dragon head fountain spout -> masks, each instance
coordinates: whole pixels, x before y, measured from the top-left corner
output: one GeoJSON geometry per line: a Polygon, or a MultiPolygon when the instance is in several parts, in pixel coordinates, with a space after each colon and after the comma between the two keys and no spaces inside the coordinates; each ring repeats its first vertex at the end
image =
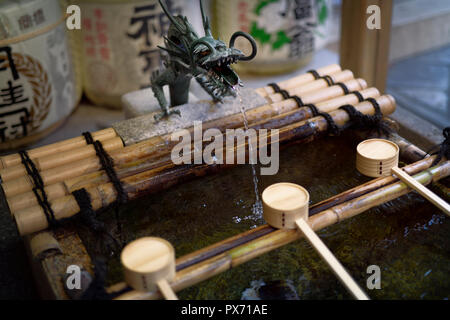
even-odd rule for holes
{"type": "Polygon", "coordinates": [[[161,72],[157,72],[152,75],[151,84],[154,93],[162,109],[162,113],[156,116],[156,121],[176,111],[170,110],[162,89],[164,85],[169,85],[171,94],[171,106],[181,105],[188,102],[188,94],[190,81],[193,76],[201,86],[216,102],[221,101],[226,96],[235,96],[234,86],[242,85],[239,77],[230,66],[239,61],[248,61],[256,57],[257,49],[255,40],[247,33],[239,31],[233,34],[230,40],[229,47],[222,41],[212,36],[209,20],[204,11],[203,5],[201,0],[200,4],[203,26],[205,35],[201,38],[197,35],[192,26],[184,16],[173,16],[163,2],[159,0],[161,6],[171,23],[165,41],[165,47],[158,47],[168,53],[165,63],[166,69],[161,72]],[[247,56],[240,50],[234,47],[235,42],[238,37],[243,37],[248,40],[252,48],[251,54],[247,56]]]}

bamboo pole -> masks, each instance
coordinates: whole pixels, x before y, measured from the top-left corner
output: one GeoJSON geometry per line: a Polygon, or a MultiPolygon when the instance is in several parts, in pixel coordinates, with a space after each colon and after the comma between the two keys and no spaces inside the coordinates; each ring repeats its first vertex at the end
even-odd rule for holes
{"type": "MultiPolygon", "coordinates": [[[[302,234],[296,230],[276,230],[260,237],[193,265],[182,269],[178,268],[178,264],[185,259],[181,258],[177,260],[177,273],[174,280],[170,284],[172,288],[176,292],[201,282],[264,254],[301,238],[302,234]]],[[[309,219],[310,225],[313,230],[318,231],[324,228],[355,216],[369,209],[397,198],[411,191],[403,182],[397,182],[350,201],[344,203],[323,211],[313,216],[309,219]]],[[[444,163],[427,170],[421,172],[415,175],[414,179],[420,183],[426,185],[433,181],[437,181],[450,175],[450,161],[445,161],[444,163]]],[[[140,292],[132,290],[124,294],[120,295],[117,299],[122,300],[132,300],[155,299],[161,298],[160,293],[155,291],[149,292],[140,292]]],[[[115,289],[126,287],[122,282],[111,287],[115,289]]],[[[258,231],[264,228],[266,226],[261,226],[258,231]]]]}
{"type": "MultiPolygon", "coordinates": [[[[298,87],[292,88],[286,90],[291,96],[300,95],[310,92],[316,91],[330,86],[328,82],[324,79],[321,79],[310,82],[298,87]]],[[[334,83],[344,82],[353,79],[354,77],[353,73],[349,70],[346,70],[330,75],[330,77],[334,83]]],[[[275,93],[264,98],[270,103],[274,103],[285,100],[283,94],[279,93],[275,93]]]]}
{"type": "MultiPolygon", "coordinates": [[[[72,162],[82,159],[76,156],[79,152],[75,150],[87,145],[84,137],[77,137],[42,147],[29,150],[28,152],[30,159],[34,160],[36,167],[40,170],[48,169],[67,162],[70,157],[75,155],[72,162]],[[61,152],[72,151],[66,154],[61,155],[61,152]],[[43,157],[45,159],[39,159],[43,157]]],[[[21,172],[20,176],[26,173],[25,169],[21,163],[21,158],[19,154],[14,154],[0,157],[0,176],[3,181],[7,181],[17,176],[17,172],[21,172]],[[17,168],[10,169],[14,166],[19,166],[17,168]],[[7,168],[9,170],[2,170],[7,168]]],[[[324,80],[316,81],[311,74],[304,74],[300,76],[278,84],[284,88],[286,84],[291,83],[294,87],[296,82],[299,85],[304,85],[303,94],[318,89],[326,87],[324,80]],[[309,82],[316,82],[310,86],[309,82]]],[[[327,72],[337,73],[333,79],[338,82],[353,79],[353,75],[350,71],[340,72],[341,68],[337,65],[332,65],[320,69],[320,74],[327,75],[327,72]]],[[[113,128],[109,128],[96,132],[92,133],[94,140],[104,141],[118,136],[113,128]]]]}
{"type": "MultiPolygon", "coordinates": [[[[171,161],[166,165],[153,170],[149,170],[121,179],[124,191],[130,200],[158,191],[168,188],[178,183],[232,166],[234,164],[205,164],[196,166],[184,165],[175,166],[171,161]]],[[[302,142],[312,141],[319,133],[328,131],[328,122],[322,117],[317,117],[310,120],[300,122],[282,128],[279,132],[279,142],[291,141],[295,139],[302,142]]],[[[48,224],[45,214],[40,206],[35,206],[18,211],[14,215],[20,235],[25,235],[46,229],[48,224]]],[[[112,183],[106,183],[98,186],[86,189],[92,201],[92,208],[96,210],[113,203],[118,196],[112,183]]],[[[70,195],[52,201],[51,206],[57,220],[70,217],[78,213],[80,209],[74,197],[70,195]]],[[[395,101],[392,96],[386,95],[376,99],[384,116],[395,111],[395,101]]],[[[330,113],[330,115],[338,126],[343,127],[349,123],[349,115],[343,110],[337,110],[330,113]]],[[[357,105],[356,109],[364,114],[375,114],[374,106],[369,102],[364,102],[357,105]]]]}
{"type": "MultiPolygon", "coordinates": [[[[97,157],[78,162],[76,169],[71,166],[66,166],[58,169],[59,175],[63,181],[48,185],[45,189],[48,200],[52,200],[69,194],[78,189],[85,188],[108,182],[108,178],[105,172],[95,170],[101,170],[101,165],[97,157]]],[[[161,159],[164,155],[170,154],[174,144],[172,141],[167,141],[163,144],[157,145],[157,154],[155,154],[155,148],[145,148],[146,156],[134,157],[137,159],[126,162],[117,161],[118,159],[126,156],[127,147],[119,155],[112,154],[115,165],[115,169],[119,178],[123,178],[139,171],[152,169],[156,167],[161,159]]],[[[304,108],[300,108],[273,118],[267,121],[251,125],[250,128],[256,129],[267,128],[278,128],[313,117],[310,108],[304,108]]],[[[38,203],[33,191],[26,191],[13,196],[6,197],[12,215],[13,213],[28,207],[33,206],[38,204],[38,203]]],[[[357,104],[359,99],[354,95],[347,95],[317,104],[318,110],[331,110],[334,105],[335,109],[344,104],[357,104]]],[[[371,97],[375,98],[380,95],[377,89],[373,88],[361,91],[361,95],[365,98],[371,97]]],[[[6,189],[10,186],[7,184],[6,189]]]]}
{"type": "MultiPolygon", "coordinates": [[[[85,138],[81,136],[77,137],[55,143],[29,150],[28,153],[29,157],[33,160],[37,158],[59,153],[85,146],[86,142],[85,138]]],[[[21,164],[21,159],[20,155],[16,153],[16,154],[7,155],[0,158],[0,169],[2,169],[21,164]]],[[[106,129],[91,133],[94,140],[105,141],[117,137],[116,131],[112,128],[108,128],[106,129]]]]}
{"type": "MultiPolygon", "coordinates": [[[[295,100],[289,99],[284,102],[265,106],[250,110],[246,115],[248,121],[251,125],[257,121],[262,121],[273,118],[276,121],[270,122],[264,127],[276,126],[280,126],[284,123],[290,123],[310,118],[313,114],[309,108],[299,108],[295,100]],[[285,113],[287,121],[281,122],[275,116],[275,115],[292,110],[291,114],[285,113]]],[[[162,136],[152,138],[134,145],[123,148],[118,152],[114,152],[110,154],[115,164],[118,165],[153,155],[159,156],[164,152],[168,152],[177,142],[171,141],[172,134],[167,134],[162,136]]],[[[101,165],[97,156],[93,156],[79,161],[75,164],[71,163],[48,169],[41,172],[41,176],[45,185],[58,182],[66,179],[82,175],[100,169],[101,165]]],[[[337,108],[343,104],[356,104],[358,101],[354,94],[338,97],[343,94],[342,88],[338,86],[334,86],[318,92],[303,96],[305,103],[318,103],[317,108],[322,111],[327,111],[337,108]],[[328,100],[330,97],[335,99],[328,100]]],[[[3,186],[5,193],[8,198],[28,191],[33,188],[33,182],[31,178],[26,175],[26,171],[22,166],[15,169],[10,168],[8,173],[2,176],[3,182],[3,186]]],[[[243,119],[242,114],[237,114],[218,120],[207,122],[203,125],[203,130],[210,128],[215,128],[223,131],[229,129],[243,126],[243,119]]],[[[346,83],[350,90],[353,89],[364,88],[366,83],[362,80],[352,80],[346,83]]],[[[372,97],[374,98],[379,96],[378,89],[371,88],[360,92],[364,98],[372,97]]],[[[191,134],[193,131],[193,127],[189,128],[191,134]]]]}
{"type": "Polygon", "coordinates": [[[398,145],[400,149],[400,158],[404,159],[406,161],[410,162],[414,162],[424,158],[428,156],[428,154],[427,153],[408,141],[396,133],[391,133],[389,137],[386,137],[390,140],[398,145]]]}
{"type": "MultiPolygon", "coordinates": [[[[290,88],[297,87],[304,84],[315,80],[314,76],[310,73],[306,73],[296,77],[277,83],[280,88],[285,90],[290,88]]],[[[320,76],[331,75],[341,71],[341,67],[337,64],[333,64],[328,66],[323,67],[316,70],[320,76]]],[[[262,88],[256,89],[257,93],[264,97],[275,93],[274,89],[270,85],[262,88]]]]}
{"type": "Polygon", "coordinates": [[[359,286],[328,248],[321,240],[317,235],[310,227],[307,221],[303,219],[296,220],[296,224],[310,244],[312,245],[333,271],[338,278],[341,282],[347,289],[355,299],[360,300],[369,300],[369,298],[362,290],[359,286]]]}
{"type": "MultiPolygon", "coordinates": [[[[35,158],[34,162],[37,168],[41,171],[47,170],[70,163],[74,163],[85,158],[95,156],[95,150],[93,146],[90,145],[82,147],[68,150],[67,151],[35,158]]],[[[294,99],[287,99],[271,105],[267,105],[248,110],[247,115],[250,124],[257,119],[260,120],[298,107],[294,99]]],[[[315,103],[339,96],[344,93],[341,87],[337,86],[327,87],[321,90],[311,92],[308,88],[303,89],[302,95],[305,95],[305,99],[305,103],[315,103]],[[306,93],[310,93],[311,98],[306,97],[306,93]]],[[[210,128],[218,128],[221,130],[227,128],[232,128],[243,125],[242,115],[239,113],[230,116],[215,120],[210,121],[205,125],[210,128]]],[[[20,164],[4,169],[0,169],[0,176],[3,182],[7,182],[27,174],[25,167],[20,164]]],[[[360,79],[355,80],[353,79],[344,83],[350,91],[364,90],[367,86],[364,80],[360,79]]],[[[121,139],[117,136],[115,140],[108,142],[115,145],[108,146],[107,151],[113,151],[123,147],[121,139]]],[[[349,72],[337,74],[336,76],[338,80],[343,80],[351,76],[349,72]]],[[[158,139],[158,137],[147,139],[147,144],[158,139]]],[[[314,87],[323,86],[322,79],[314,87]]],[[[171,137],[168,133],[165,137],[171,137]]],[[[326,112],[329,108],[324,107],[326,112]]]]}
{"type": "Polygon", "coordinates": [[[355,298],[361,300],[368,300],[368,297],[361,289],[351,276],[328,248],[311,228],[308,222],[308,216],[309,210],[308,208],[310,196],[308,191],[300,185],[287,182],[282,182],[270,185],[262,192],[261,197],[263,205],[263,217],[267,224],[278,229],[298,229],[317,252],[322,259],[326,262],[341,282],[353,296],[355,298]]]}

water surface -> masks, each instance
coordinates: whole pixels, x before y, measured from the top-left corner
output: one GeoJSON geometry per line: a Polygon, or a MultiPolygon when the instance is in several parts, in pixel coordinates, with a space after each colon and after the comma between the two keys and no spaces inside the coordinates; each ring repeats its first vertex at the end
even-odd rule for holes
{"type": "MultiPolygon", "coordinates": [[[[367,277],[366,268],[371,265],[378,265],[381,270],[381,290],[366,290],[372,299],[448,299],[450,295],[450,220],[416,194],[410,194],[320,231],[319,236],[364,289],[367,277]]],[[[121,209],[123,239],[127,242],[143,236],[156,236],[165,238],[174,245],[178,257],[212,244],[265,223],[260,215],[255,213],[255,190],[251,165],[240,165],[215,175],[204,177],[130,203],[121,209]]],[[[241,299],[261,283],[288,282],[300,299],[350,299],[350,296],[324,262],[306,241],[300,240],[253,260],[192,287],[179,292],[180,299],[241,299]]],[[[294,144],[280,151],[280,172],[274,176],[259,176],[257,189],[261,192],[269,185],[279,182],[290,182],[300,184],[309,190],[313,204],[368,181],[355,170],[355,148],[359,141],[349,134],[339,137],[325,137],[308,144],[294,144]]],[[[117,258],[111,258],[108,282],[112,284],[123,280],[121,268],[117,258]]],[[[117,232],[113,211],[104,214],[104,219],[112,230],[117,232]]],[[[83,239],[89,248],[95,240],[89,234],[83,233],[83,239]]]]}

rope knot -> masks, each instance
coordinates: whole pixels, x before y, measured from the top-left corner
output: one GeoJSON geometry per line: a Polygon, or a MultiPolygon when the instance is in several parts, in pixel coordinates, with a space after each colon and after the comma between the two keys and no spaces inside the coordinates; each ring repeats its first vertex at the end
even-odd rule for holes
{"type": "Polygon", "coordinates": [[[104,245],[104,248],[97,250],[104,252],[117,252],[119,247],[121,247],[117,240],[115,239],[107,229],[105,223],[97,219],[97,214],[92,207],[91,200],[89,193],[83,188],[82,189],[76,190],[72,193],[76,200],[80,209],[79,216],[83,224],[95,233],[102,241],[96,243],[104,245]]]}
{"type": "Polygon", "coordinates": [[[439,163],[442,159],[443,158],[450,159],[450,127],[447,127],[443,129],[443,131],[444,141],[440,144],[432,148],[428,153],[428,154],[433,155],[437,154],[437,158],[433,161],[432,166],[433,166],[439,163]]]}
{"type": "Polygon", "coordinates": [[[350,118],[351,122],[351,127],[354,129],[367,129],[372,131],[375,130],[377,131],[379,135],[384,134],[388,137],[392,131],[392,130],[389,126],[383,119],[383,115],[380,107],[377,101],[373,98],[369,98],[365,100],[369,102],[373,105],[376,114],[372,115],[366,115],[357,110],[354,106],[348,104],[340,107],[340,109],[346,111],[350,118]]]}

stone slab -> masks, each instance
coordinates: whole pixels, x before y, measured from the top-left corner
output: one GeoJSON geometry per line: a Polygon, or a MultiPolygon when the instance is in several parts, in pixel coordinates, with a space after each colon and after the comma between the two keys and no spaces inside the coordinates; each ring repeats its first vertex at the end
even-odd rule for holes
{"type": "Polygon", "coordinates": [[[213,120],[241,112],[241,105],[246,110],[267,104],[266,100],[258,94],[253,89],[240,89],[240,98],[229,97],[225,98],[223,103],[215,103],[210,100],[200,100],[196,102],[174,107],[174,109],[181,111],[181,117],[175,114],[156,123],[154,117],[159,111],[116,123],[113,127],[124,141],[125,145],[131,145],[158,135],[162,135],[193,126],[195,120],[204,122],[213,120]]]}
{"type": "MultiPolygon", "coordinates": [[[[154,96],[153,92],[151,88],[147,88],[127,93],[121,97],[124,115],[126,119],[129,119],[144,115],[152,112],[156,112],[161,110],[159,104],[157,100],[154,96]]],[[[189,100],[192,104],[199,100],[191,91],[189,94],[189,100]]],[[[164,93],[167,101],[170,101],[169,88],[168,86],[164,86],[164,93]]]]}

